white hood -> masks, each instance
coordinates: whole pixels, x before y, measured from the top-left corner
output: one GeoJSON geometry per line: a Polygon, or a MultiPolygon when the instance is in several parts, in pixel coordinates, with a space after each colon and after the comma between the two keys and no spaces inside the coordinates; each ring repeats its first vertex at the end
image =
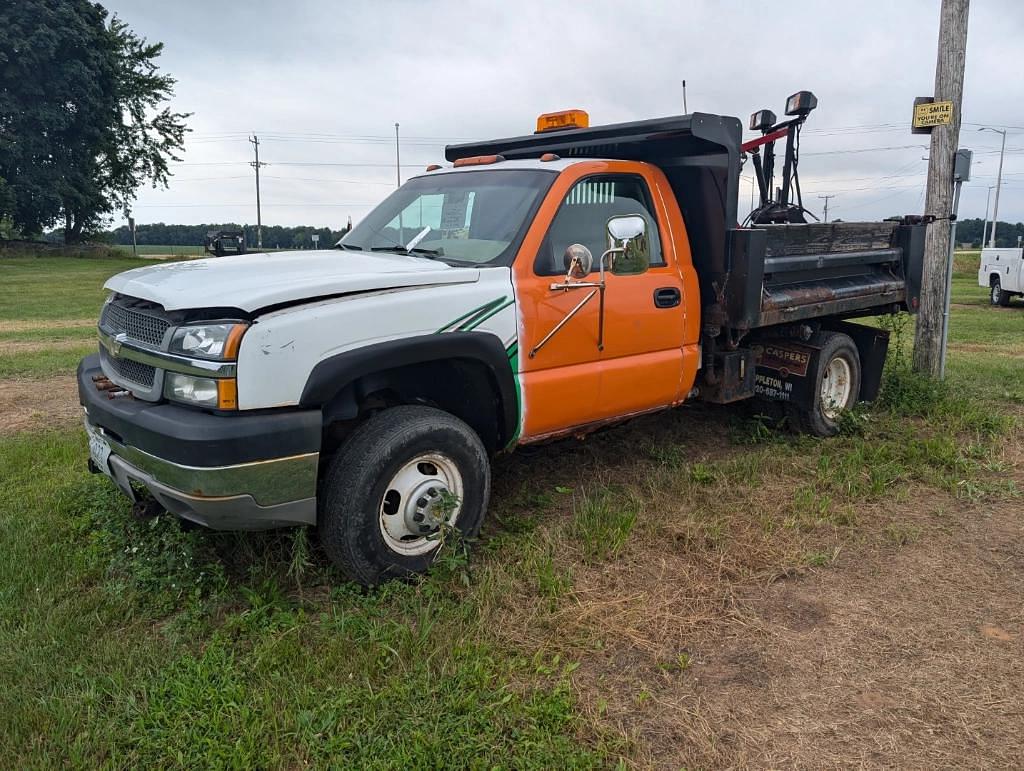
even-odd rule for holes
{"type": "Polygon", "coordinates": [[[105,289],[155,302],[170,310],[228,307],[252,312],[269,306],[353,292],[428,285],[467,283],[478,281],[480,270],[473,268],[454,268],[442,262],[408,255],[334,250],[321,250],[247,254],[145,266],[118,274],[106,282],[105,289]]]}

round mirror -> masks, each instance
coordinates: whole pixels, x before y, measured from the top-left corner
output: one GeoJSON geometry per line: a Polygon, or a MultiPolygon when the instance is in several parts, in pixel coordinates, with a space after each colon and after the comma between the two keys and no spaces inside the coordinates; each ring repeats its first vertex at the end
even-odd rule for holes
{"type": "Polygon", "coordinates": [[[590,250],[585,246],[579,243],[568,246],[564,254],[563,260],[567,278],[583,279],[592,272],[593,266],[593,256],[590,250]]]}

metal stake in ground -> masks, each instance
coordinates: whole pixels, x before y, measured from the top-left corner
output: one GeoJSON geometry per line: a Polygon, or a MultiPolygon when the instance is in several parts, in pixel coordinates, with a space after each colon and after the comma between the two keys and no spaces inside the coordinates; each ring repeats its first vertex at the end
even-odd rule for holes
{"type": "Polygon", "coordinates": [[[949,124],[933,126],[931,134],[926,202],[926,213],[936,219],[927,226],[920,307],[915,333],[913,364],[915,371],[934,377],[939,376],[941,366],[943,319],[951,235],[949,224],[952,209],[954,153],[959,139],[968,20],[969,0],[942,0],[934,98],[936,102],[952,101],[952,116],[949,124]]]}
{"type": "Polygon", "coordinates": [[[945,284],[945,292],[939,368],[939,378],[944,380],[945,372],[951,298],[951,286],[953,273],[958,211],[962,183],[970,179],[970,168],[973,161],[973,154],[971,150],[965,149],[959,149],[956,154],[956,158],[954,166],[954,196],[950,226],[950,237],[949,254],[945,284]]]}

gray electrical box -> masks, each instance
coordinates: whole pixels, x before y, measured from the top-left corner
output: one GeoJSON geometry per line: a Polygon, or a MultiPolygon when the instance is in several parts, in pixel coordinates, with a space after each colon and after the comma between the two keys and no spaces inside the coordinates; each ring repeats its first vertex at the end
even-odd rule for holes
{"type": "Polygon", "coordinates": [[[955,154],[954,165],[954,181],[966,182],[970,180],[970,172],[973,156],[973,152],[968,149],[958,149],[955,154]]]}

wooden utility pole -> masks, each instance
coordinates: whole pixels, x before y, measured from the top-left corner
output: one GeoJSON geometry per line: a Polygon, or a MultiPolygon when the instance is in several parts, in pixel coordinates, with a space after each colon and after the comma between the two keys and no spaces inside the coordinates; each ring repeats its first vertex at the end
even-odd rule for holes
{"type": "Polygon", "coordinates": [[[829,200],[837,196],[834,194],[830,194],[826,195],[819,195],[818,198],[820,199],[824,199],[824,223],[828,223],[829,200]]]}
{"type": "Polygon", "coordinates": [[[933,126],[931,134],[925,213],[936,219],[927,226],[920,306],[916,325],[913,364],[915,370],[931,377],[939,377],[942,348],[943,320],[948,262],[952,258],[950,220],[952,210],[954,157],[959,140],[968,21],[969,0],[942,0],[934,93],[935,102],[950,101],[954,104],[950,124],[933,126]]]}
{"type": "Polygon", "coordinates": [[[261,214],[260,191],[260,167],[267,164],[259,162],[259,143],[258,136],[254,134],[249,140],[254,147],[255,155],[255,161],[249,163],[255,170],[256,192],[257,218],[257,249],[262,250],[262,229],[261,214]]]}

